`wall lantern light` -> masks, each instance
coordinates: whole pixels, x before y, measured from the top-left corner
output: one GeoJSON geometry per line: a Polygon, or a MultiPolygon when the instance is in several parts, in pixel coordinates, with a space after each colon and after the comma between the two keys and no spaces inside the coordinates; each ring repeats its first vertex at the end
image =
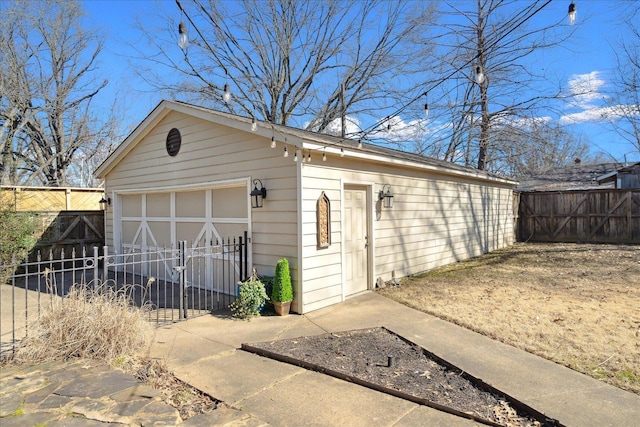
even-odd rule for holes
{"type": "Polygon", "coordinates": [[[392,208],[393,206],[393,194],[391,190],[391,186],[389,184],[385,184],[382,190],[380,190],[378,197],[380,201],[383,201],[383,206],[386,208],[392,208]],[[385,193],[385,189],[386,187],[386,191],[385,193]]]}
{"type": "Polygon", "coordinates": [[[252,208],[263,208],[263,201],[267,196],[267,190],[259,179],[254,179],[253,181],[254,185],[254,189],[250,193],[252,204],[252,208]],[[261,187],[259,190],[257,186],[258,182],[261,187]]]}
{"type": "Polygon", "coordinates": [[[107,206],[111,205],[111,199],[107,197],[103,196],[99,201],[100,207],[103,211],[107,209],[107,206]]]}

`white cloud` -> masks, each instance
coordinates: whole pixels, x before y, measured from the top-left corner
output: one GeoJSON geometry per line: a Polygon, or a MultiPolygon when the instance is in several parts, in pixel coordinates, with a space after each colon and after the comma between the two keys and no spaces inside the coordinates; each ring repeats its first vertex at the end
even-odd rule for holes
{"type": "Polygon", "coordinates": [[[593,71],[587,74],[580,74],[574,75],[568,80],[570,94],[573,96],[572,106],[586,110],[598,107],[594,102],[606,99],[606,96],[600,91],[607,83],[600,77],[601,73],[600,71],[593,71]]]}
{"type": "MultiPolygon", "coordinates": [[[[361,130],[359,120],[356,118],[348,115],[345,119],[346,124],[345,129],[345,135],[353,135],[361,130]]],[[[342,123],[342,119],[334,119],[326,128],[325,132],[330,135],[339,136],[341,135],[342,123]]]]}

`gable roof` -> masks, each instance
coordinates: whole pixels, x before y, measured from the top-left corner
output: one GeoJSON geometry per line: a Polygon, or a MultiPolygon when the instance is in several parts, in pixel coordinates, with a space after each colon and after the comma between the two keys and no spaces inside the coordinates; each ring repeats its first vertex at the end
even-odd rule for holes
{"type": "MultiPolygon", "coordinates": [[[[258,121],[256,132],[251,132],[270,139],[275,133],[276,138],[292,146],[307,150],[322,150],[329,154],[341,155],[344,150],[344,155],[354,158],[412,168],[424,169],[445,174],[501,183],[515,186],[516,182],[507,178],[475,169],[467,168],[448,162],[412,153],[405,152],[363,142],[361,148],[357,141],[280,125],[258,121]]],[[[95,171],[96,177],[103,179],[155,126],[171,112],[178,112],[249,133],[253,119],[181,102],[162,100],[136,128],[104,161],[95,171]]]]}

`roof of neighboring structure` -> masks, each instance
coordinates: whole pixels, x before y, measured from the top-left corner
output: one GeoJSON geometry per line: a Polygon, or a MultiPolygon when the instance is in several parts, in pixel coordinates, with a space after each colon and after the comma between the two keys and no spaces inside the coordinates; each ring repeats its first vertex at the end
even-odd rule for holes
{"type": "Polygon", "coordinates": [[[599,177],[616,171],[624,166],[622,163],[612,162],[610,163],[586,164],[579,163],[549,170],[539,175],[521,178],[517,190],[522,191],[545,191],[568,190],[578,190],[610,188],[612,185],[600,185],[598,181],[599,177]]]}
{"type": "MultiPolygon", "coordinates": [[[[332,154],[341,155],[343,151],[345,156],[400,166],[418,168],[446,174],[502,183],[512,185],[516,185],[515,181],[505,177],[470,168],[466,168],[456,164],[412,153],[405,152],[372,144],[364,143],[360,147],[357,141],[280,125],[274,125],[270,123],[258,121],[255,133],[270,139],[274,134],[277,140],[305,150],[317,150],[332,154]]],[[[130,151],[137,145],[152,128],[172,111],[176,111],[229,127],[249,132],[252,123],[252,119],[181,102],[165,100],[161,102],[107,158],[95,171],[96,177],[103,178],[130,151]]]]}
{"type": "Polygon", "coordinates": [[[640,166],[640,162],[636,162],[619,168],[611,172],[601,175],[596,178],[600,184],[607,183],[615,181],[616,178],[619,173],[628,173],[632,172],[640,166]]]}

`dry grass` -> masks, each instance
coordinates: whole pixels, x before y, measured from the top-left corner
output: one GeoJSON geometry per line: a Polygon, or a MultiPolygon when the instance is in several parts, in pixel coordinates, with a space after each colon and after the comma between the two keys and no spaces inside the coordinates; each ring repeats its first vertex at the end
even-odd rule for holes
{"type": "Polygon", "coordinates": [[[143,349],[151,336],[152,326],[146,321],[145,310],[132,305],[131,300],[125,289],[116,291],[106,286],[98,286],[94,289],[93,284],[87,285],[75,285],[65,298],[53,299],[44,309],[38,320],[30,330],[29,336],[22,340],[16,350],[13,361],[17,363],[36,363],[75,358],[86,358],[108,362],[118,359],[135,356],[139,350],[143,349]]]}
{"type": "Polygon", "coordinates": [[[640,246],[569,244],[518,244],[509,248],[403,280],[401,287],[381,289],[380,293],[402,303],[556,362],[621,388],[640,394],[640,246]]]}

